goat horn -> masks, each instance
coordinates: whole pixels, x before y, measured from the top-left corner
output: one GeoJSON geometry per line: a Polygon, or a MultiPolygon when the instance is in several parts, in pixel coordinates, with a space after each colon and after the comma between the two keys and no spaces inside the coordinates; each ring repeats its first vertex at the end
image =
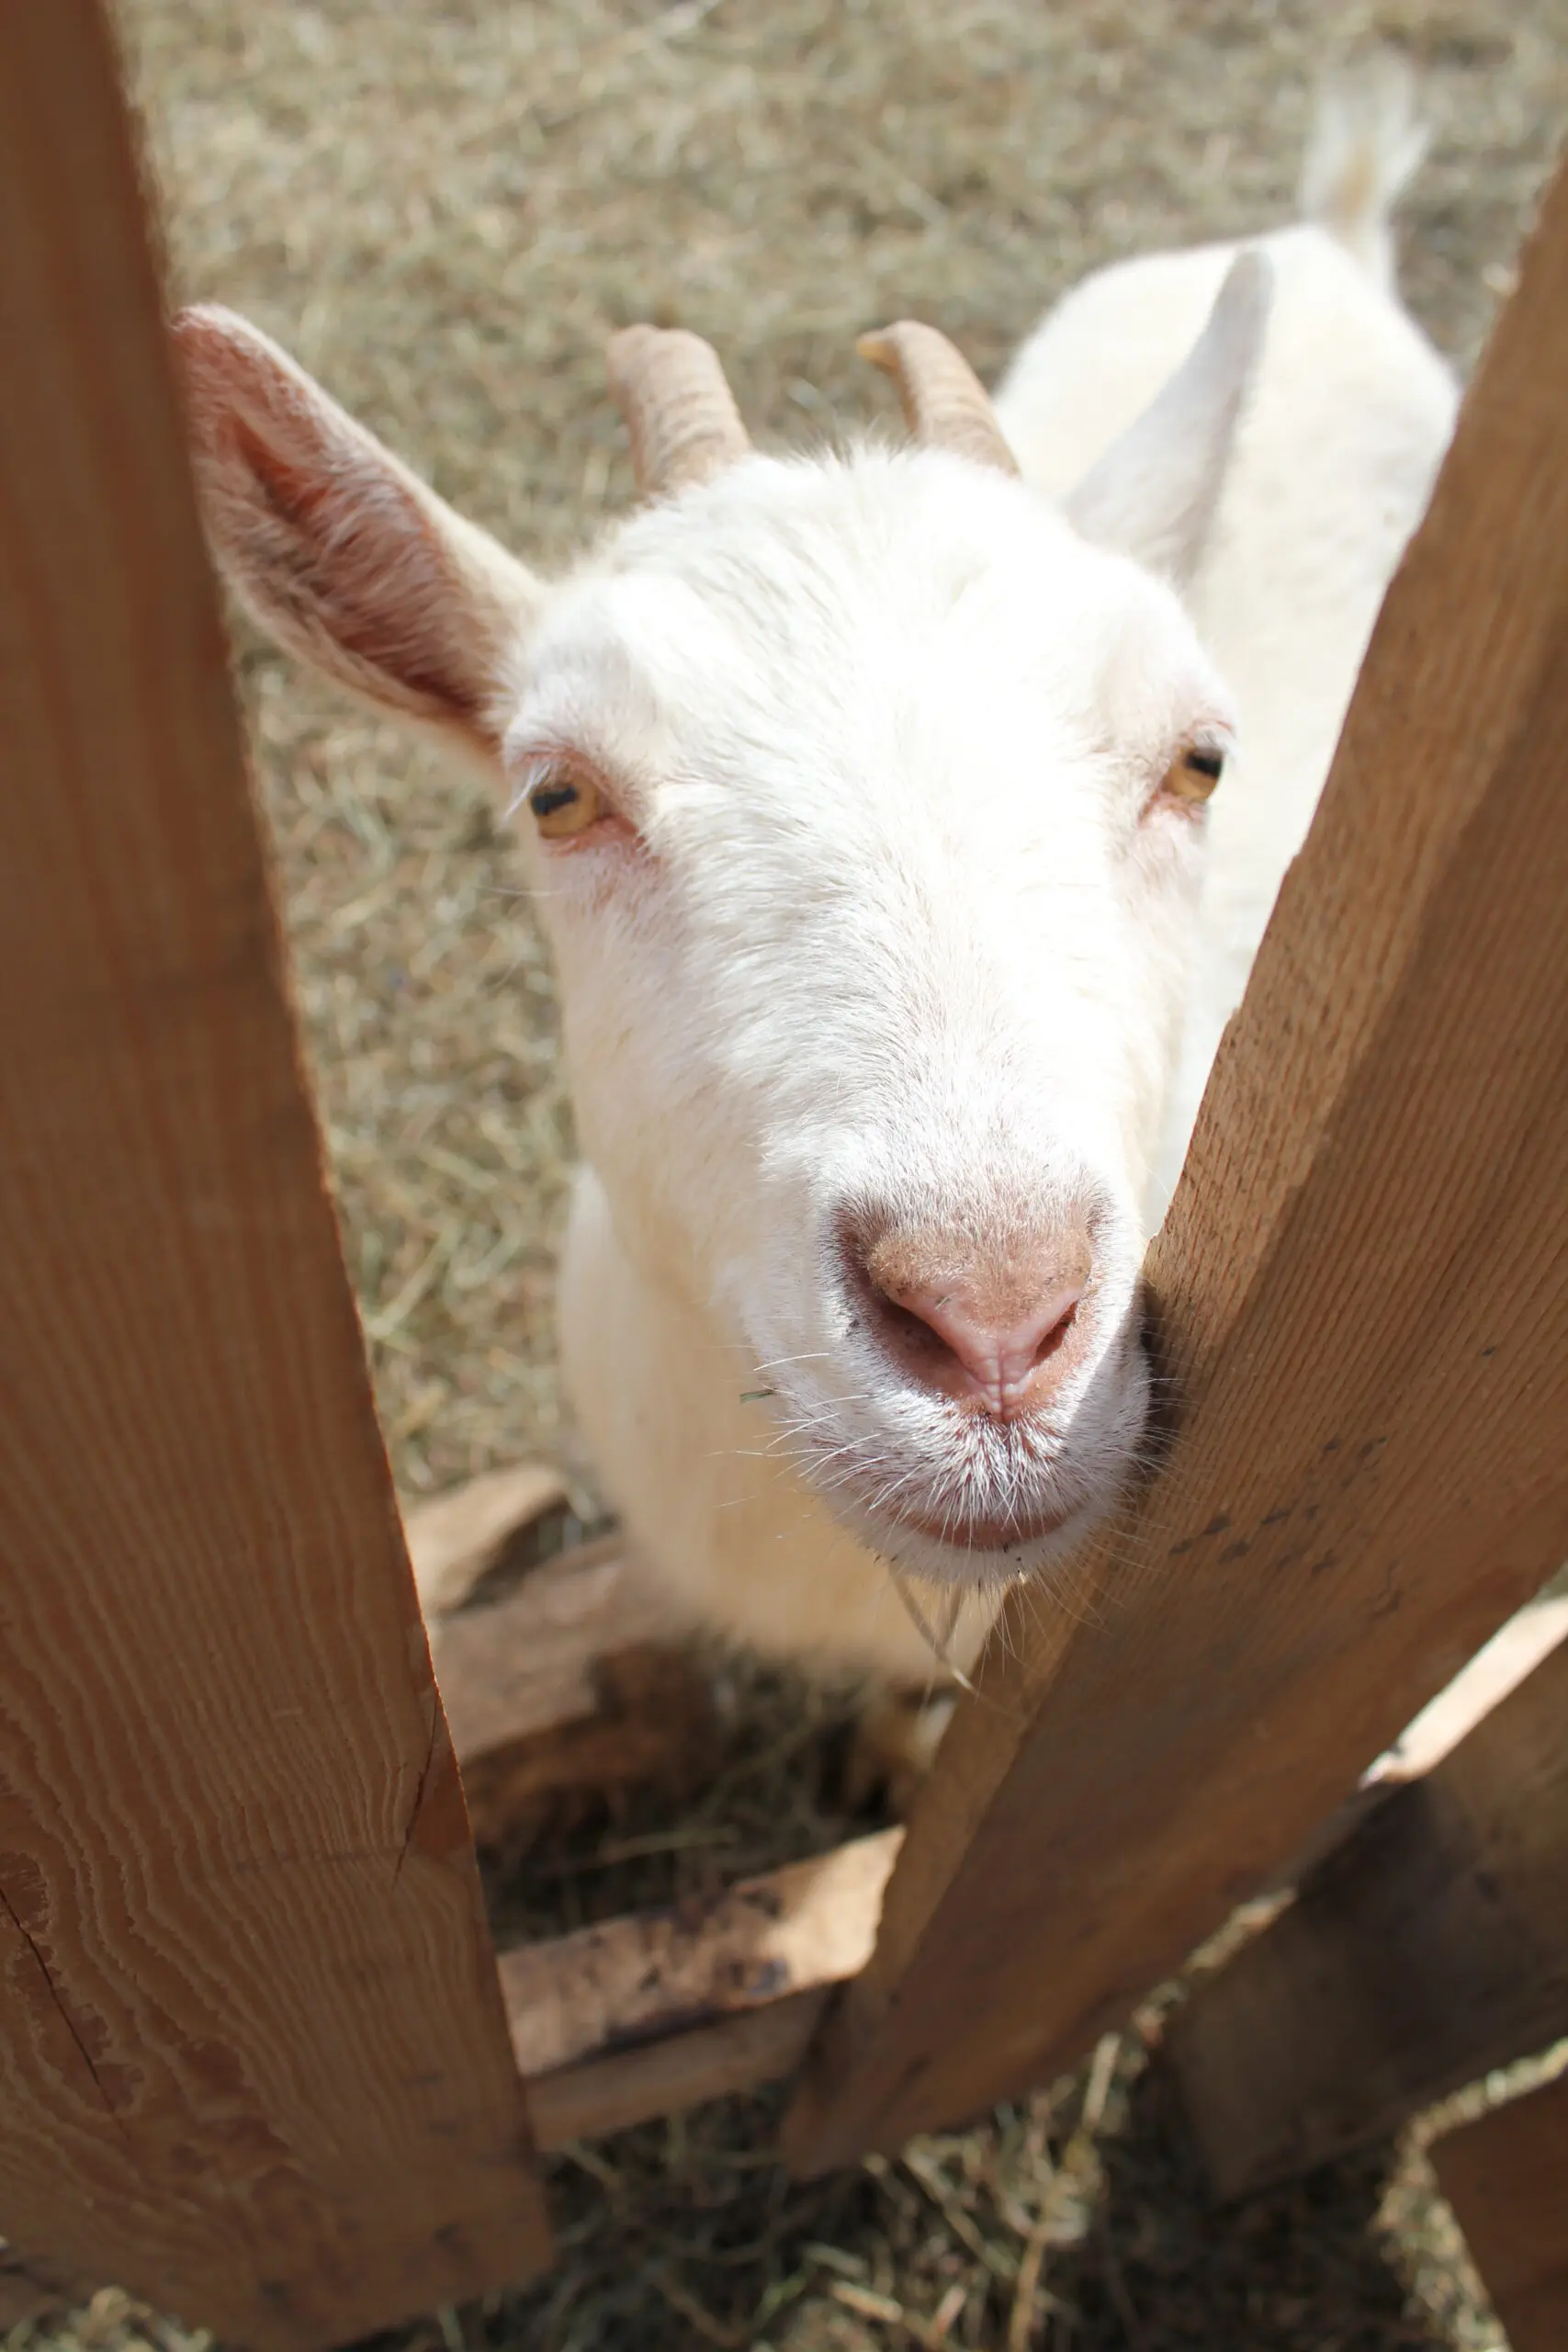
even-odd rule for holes
{"type": "Polygon", "coordinates": [[[1014,475],[1019,471],[987,392],[963,356],[941,331],[914,321],[901,321],[881,331],[860,336],[856,347],[860,356],[886,371],[896,381],[908,428],[918,442],[949,450],[1014,475]]]}
{"type": "Polygon", "coordinates": [[[689,332],[637,325],[615,334],[607,348],[609,386],[626,425],[638,488],[649,497],[666,495],[705,481],[748,453],[750,444],[716,354],[708,344],[689,332]]]}

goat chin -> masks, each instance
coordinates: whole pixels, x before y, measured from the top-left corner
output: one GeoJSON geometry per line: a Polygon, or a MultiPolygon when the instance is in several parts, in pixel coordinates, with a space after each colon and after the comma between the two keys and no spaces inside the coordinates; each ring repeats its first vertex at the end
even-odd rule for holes
{"type": "Polygon", "coordinates": [[[997,1593],[1010,1584],[1044,1577],[1066,1559],[1102,1516],[1106,1505],[1090,1501],[1044,1524],[1037,1521],[1021,1527],[1004,1521],[965,1522],[949,1511],[925,1519],[916,1511],[864,1509],[836,1503],[837,1515],[886,1566],[947,1592],[997,1593]]]}

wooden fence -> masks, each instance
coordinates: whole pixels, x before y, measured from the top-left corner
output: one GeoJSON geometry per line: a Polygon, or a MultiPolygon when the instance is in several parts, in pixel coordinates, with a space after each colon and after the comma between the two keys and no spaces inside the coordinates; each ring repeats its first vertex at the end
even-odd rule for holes
{"type": "MultiPolygon", "coordinates": [[[[1568,2030],[1568,1650],[1548,1656],[1430,1772],[1339,1808],[1362,1771],[1568,1553],[1568,185],[1556,189],[1464,413],[1428,518],[1388,597],[1325,800],[1224,1047],[1149,1283],[1180,1416],[1164,1468],[1082,1566],[1103,1603],[1092,1623],[1022,1607],[955,1724],[910,1826],[731,1891],[702,1916],[627,1921],[493,1958],[464,1803],[504,1815],[547,1789],[693,1768],[669,1747],[656,1623],[614,1545],[551,1565],[468,1635],[460,1616],[423,1627],[327,1194],[188,472],[125,114],[96,0],[0,12],[0,705],[8,774],[0,796],[0,1216],[8,1247],[0,1387],[0,2312],[101,2278],[258,2346],[321,2346],[525,2276],[548,2258],[535,2150],[795,2070],[791,2159],[811,2171],[976,2110],[1071,2064],[1249,1894],[1314,1845],[1296,1904],[1189,2004],[1171,2056],[1222,2188],[1232,2191],[1387,2129],[1452,2086],[1568,2030]]],[[[1456,2133],[1439,2162],[1524,2352],[1561,2341],[1568,2157],[1560,2086],[1456,2133]]],[[[410,1530],[416,1541],[489,1544],[508,1518],[490,1490],[474,1529],[410,1530]]]]}

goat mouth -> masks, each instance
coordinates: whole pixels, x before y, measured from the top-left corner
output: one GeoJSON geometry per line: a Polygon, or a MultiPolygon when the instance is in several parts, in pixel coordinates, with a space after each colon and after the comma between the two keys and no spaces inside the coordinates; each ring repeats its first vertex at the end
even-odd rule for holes
{"type": "Polygon", "coordinates": [[[821,1440],[818,1462],[807,1452],[801,1466],[834,1513],[874,1549],[891,1557],[942,1555],[931,1573],[980,1582],[998,1581],[1038,1566],[1081,1532],[1100,1500],[1098,1483],[1076,1462],[1058,1431],[1024,1424],[980,1426],[964,1416],[966,1444],[920,1449],[900,1461],[879,1451],[874,1466],[842,1463],[849,1448],[821,1440]]]}
{"type": "Polygon", "coordinates": [[[908,1508],[888,1515],[899,1525],[953,1550],[971,1554],[1009,1555],[1058,1534],[1082,1516],[1082,1504],[1073,1502],[1055,1509],[996,1517],[977,1517],[959,1512],[928,1513],[908,1508]]]}

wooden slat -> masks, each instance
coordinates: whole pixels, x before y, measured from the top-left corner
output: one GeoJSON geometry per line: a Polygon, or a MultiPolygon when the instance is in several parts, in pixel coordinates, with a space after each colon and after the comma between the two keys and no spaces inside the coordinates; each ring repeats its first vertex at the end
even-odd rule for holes
{"type": "Polygon", "coordinates": [[[526,2085],[530,2119],[537,2146],[547,2152],[616,2132],[641,2121],[685,2111],[710,2100],[750,2091],[790,2076],[799,2068],[837,1980],[704,2025],[690,2026],[643,2047],[609,2051],[526,2085]]]}
{"type": "Polygon", "coordinates": [[[1561,2352],[1568,2343],[1568,2075],[1498,2108],[1435,2143],[1431,2152],[1440,2187],[1453,2208],[1514,2352],[1561,2352]]]}
{"type": "Polygon", "coordinates": [[[431,1646],[476,1836],[488,1844],[515,1850],[544,1830],[569,1826],[579,1815],[629,1792],[655,1788],[675,1804],[702,1785],[716,1761],[717,1736],[708,1678],[678,1639],[669,1605],[614,1538],[566,1552],[531,1569],[506,1598],[439,1619],[430,1625],[431,1646]]]}
{"type": "Polygon", "coordinates": [[[502,1955],[502,1976],[517,2061],[525,2076],[536,2137],[547,2149],[778,2078],[797,2064],[829,1991],[859,1973],[874,1947],[882,1897],[903,1833],[897,1828],[853,1841],[823,1856],[743,1882],[705,1902],[628,1917],[502,1955]]]}
{"type": "MultiPolygon", "coordinates": [[[[536,2146],[547,2151],[785,2076],[797,2067],[831,1990],[863,1967],[874,1944],[881,1897],[902,1833],[894,1830],[741,1883],[706,1902],[628,1917],[503,1955],[501,1975],[536,2146]]],[[[506,1846],[579,1804],[658,1781],[676,1799],[712,1767],[715,1729],[704,1675],[679,1645],[679,1620],[615,1537],[574,1548],[527,1570],[504,1598],[431,1619],[431,1650],[477,1834],[506,1846]]],[[[427,1611],[445,1595],[459,1602],[495,1565],[540,1504],[559,1495],[547,1474],[527,1470],[493,1473],[409,1515],[404,1525],[427,1611]]]]}
{"type": "Polygon", "coordinates": [[[517,1537],[568,1501],[566,1478],[554,1464],[525,1462],[485,1474],[404,1512],[404,1532],[425,1622],[461,1607],[517,1537]]]}
{"type": "Polygon", "coordinates": [[[821,2041],[790,2132],[796,2163],[814,2169],[968,2113],[1074,2059],[1292,1850],[1409,1719],[1568,1554],[1568,185],[1558,183],[1469,399],[1429,515],[1387,598],[1313,835],[1287,879],[1247,998],[1221,1051],[1179,1195],[1148,1267],[1165,1364],[1180,1414],[1163,1474],[1089,1554],[1081,1581],[1100,1606],[1064,1611],[1045,1593],[1015,1595],[974,1702],[960,1711],[889,1889],[879,1950],[821,2041]]]}
{"type": "MultiPolygon", "coordinates": [[[[863,1967],[873,1947],[883,1889],[903,1833],[894,1830],[741,1883],[706,1902],[632,1916],[502,1955],[502,1980],[536,2146],[548,2150],[783,2077],[797,2067],[831,1990],[863,1967]]],[[[574,1804],[659,1781],[676,1797],[711,1767],[714,1729],[704,1676],[680,1645],[680,1624],[656,1585],[614,1537],[577,1547],[527,1569],[504,1598],[431,1618],[431,1648],[476,1831],[498,1845],[511,1844],[574,1804]]],[[[460,1603],[558,1486],[527,1470],[493,1473],[407,1516],[406,1532],[427,1611],[445,1595],[460,1603]]]]}
{"type": "Polygon", "coordinates": [[[0,1338],[0,2233],[22,2249],[259,2346],[333,2342],[528,2272],[546,2253],[544,2225],[462,1803],[402,1543],[297,1053],[212,586],[198,534],[129,140],[104,21],[90,0],[0,10],[0,729],[6,752],[0,811],[0,1209],[7,1276],[0,1338]]]}
{"type": "Polygon", "coordinates": [[[1216,2191],[1226,2198],[1266,2184],[1393,2132],[1416,2110],[1568,2032],[1568,1646],[1561,1646],[1426,1778],[1399,1787],[1304,1881],[1292,1907],[1195,1993],[1173,2023],[1168,2049],[1216,2191]]]}

